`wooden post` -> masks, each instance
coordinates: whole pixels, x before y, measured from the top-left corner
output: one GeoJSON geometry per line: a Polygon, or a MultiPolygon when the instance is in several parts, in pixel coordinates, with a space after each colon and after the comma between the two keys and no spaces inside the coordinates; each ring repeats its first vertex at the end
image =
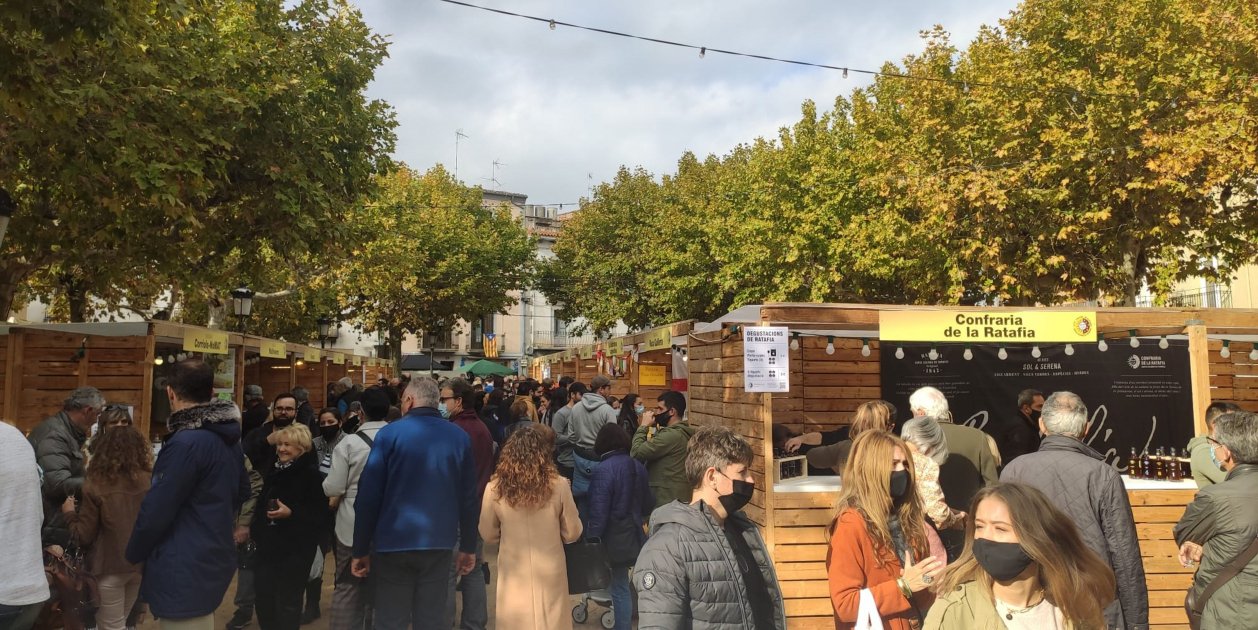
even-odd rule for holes
{"type": "MultiPolygon", "coordinates": [[[[764,494],[764,536],[768,554],[772,557],[775,547],[775,533],[774,496],[773,487],[776,476],[776,465],[774,461],[773,442],[773,393],[762,393],[762,419],[763,425],[762,446],[765,465],[763,475],[765,485],[764,494]]],[[[773,325],[770,321],[761,319],[759,326],[768,326],[773,325]]],[[[788,374],[789,372],[789,354],[788,356],[788,374]]],[[[745,363],[742,370],[745,372],[745,363]]]]}
{"type": "Polygon", "coordinates": [[[3,410],[5,419],[14,424],[18,424],[17,413],[24,367],[22,359],[24,352],[24,341],[25,331],[19,328],[13,327],[9,329],[9,339],[7,344],[5,393],[3,410]]]}
{"type": "Polygon", "coordinates": [[[1205,411],[1211,401],[1209,366],[1209,354],[1207,330],[1204,320],[1194,319],[1186,322],[1185,331],[1188,337],[1194,425],[1195,435],[1208,435],[1205,419],[1205,411]]]}
{"type": "Polygon", "coordinates": [[[235,361],[235,377],[233,385],[233,395],[234,401],[239,407],[243,407],[243,394],[245,383],[245,359],[246,349],[244,345],[244,338],[242,337],[241,344],[237,346],[231,360],[235,361]]]}
{"type": "Polygon", "coordinates": [[[139,432],[147,438],[151,439],[150,429],[151,425],[153,390],[156,352],[155,347],[156,339],[150,324],[149,332],[145,340],[145,354],[142,383],[141,402],[137,421],[139,432]]]}

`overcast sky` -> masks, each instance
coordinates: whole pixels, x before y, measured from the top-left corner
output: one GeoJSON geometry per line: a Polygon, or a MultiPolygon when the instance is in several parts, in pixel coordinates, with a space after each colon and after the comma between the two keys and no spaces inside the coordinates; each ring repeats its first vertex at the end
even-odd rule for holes
{"type": "MultiPolygon", "coordinates": [[[[867,83],[868,77],[825,70],[708,53],[702,60],[695,51],[561,27],[553,31],[545,24],[431,0],[355,0],[370,27],[390,39],[390,55],[379,70],[369,93],[392,104],[399,120],[397,158],[422,171],[439,162],[454,169],[456,129],[464,130],[458,153],[458,177],[466,183],[527,194],[531,203],[571,203],[588,194],[589,185],[611,179],[620,165],[641,166],[656,174],[673,172],[682,152],[722,155],[739,143],[776,135],[778,128],[798,120],[802,101],[814,99],[822,110],[829,110],[835,97],[867,83]],[[495,159],[502,164],[492,184],[495,159]]],[[[533,0],[468,0],[476,4],[578,24],[704,46],[870,70],[921,50],[920,31],[941,23],[962,48],[984,24],[994,24],[1016,6],[1016,0],[779,0],[767,3],[738,0],[635,0],[630,2],[533,0]]]]}

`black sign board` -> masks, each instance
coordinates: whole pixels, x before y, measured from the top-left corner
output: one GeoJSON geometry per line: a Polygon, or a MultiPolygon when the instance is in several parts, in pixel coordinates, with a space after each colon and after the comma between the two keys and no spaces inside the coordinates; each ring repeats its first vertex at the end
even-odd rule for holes
{"type": "Polygon", "coordinates": [[[1189,360],[1186,340],[1167,340],[1168,348],[1160,348],[1158,339],[1141,338],[1139,348],[1132,348],[1126,338],[1107,341],[1108,349],[1102,352],[1095,343],[1040,345],[1040,357],[1032,357],[1033,347],[1022,344],[1003,347],[990,344],[968,346],[945,344],[884,342],[881,346],[881,383],[883,396],[907,415],[909,395],[921,386],[938,387],[947,397],[955,422],[983,428],[993,416],[1007,417],[1017,413],[1016,396],[1027,387],[1049,394],[1063,389],[1080,395],[1088,408],[1092,426],[1085,440],[1119,470],[1125,472],[1130,449],[1155,451],[1159,447],[1183,449],[1194,433],[1189,360]]]}

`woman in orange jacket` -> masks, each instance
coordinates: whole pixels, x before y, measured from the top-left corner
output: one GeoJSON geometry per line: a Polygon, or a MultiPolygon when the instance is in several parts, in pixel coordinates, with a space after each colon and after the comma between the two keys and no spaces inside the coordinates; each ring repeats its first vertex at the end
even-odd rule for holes
{"type": "Polygon", "coordinates": [[[922,501],[917,492],[909,449],[903,440],[884,431],[866,431],[856,437],[844,469],[837,516],[830,526],[829,550],[826,561],[830,594],[835,611],[836,629],[843,630],[853,628],[861,609],[862,591],[868,589],[882,625],[889,630],[909,630],[920,627],[933,600],[928,587],[945,566],[945,553],[933,529],[926,525],[922,501]]]}

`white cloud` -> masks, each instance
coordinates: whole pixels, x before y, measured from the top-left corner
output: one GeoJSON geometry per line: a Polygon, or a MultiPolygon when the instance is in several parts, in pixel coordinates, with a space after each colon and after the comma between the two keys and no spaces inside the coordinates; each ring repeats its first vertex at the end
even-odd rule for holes
{"type": "MultiPolygon", "coordinates": [[[[430,0],[358,0],[365,18],[375,31],[390,36],[390,52],[369,92],[397,109],[399,125],[396,157],[421,170],[439,162],[453,169],[456,128],[471,136],[459,145],[459,177],[468,183],[488,186],[494,159],[506,164],[497,173],[501,188],[527,194],[533,203],[574,202],[587,193],[590,173],[595,183],[611,179],[620,165],[642,166],[655,173],[672,172],[682,152],[723,154],[739,143],[776,135],[778,128],[798,120],[801,102],[810,98],[827,110],[836,97],[870,80],[854,73],[845,81],[839,72],[708,53],[702,60],[696,51],[560,27],[551,32],[545,24],[430,0]]],[[[1014,0],[781,0],[769,3],[744,0],[584,2],[472,0],[486,6],[590,26],[718,48],[871,70],[921,50],[919,31],[941,23],[962,48],[984,24],[994,24],[1015,6],[1014,0]]]]}

